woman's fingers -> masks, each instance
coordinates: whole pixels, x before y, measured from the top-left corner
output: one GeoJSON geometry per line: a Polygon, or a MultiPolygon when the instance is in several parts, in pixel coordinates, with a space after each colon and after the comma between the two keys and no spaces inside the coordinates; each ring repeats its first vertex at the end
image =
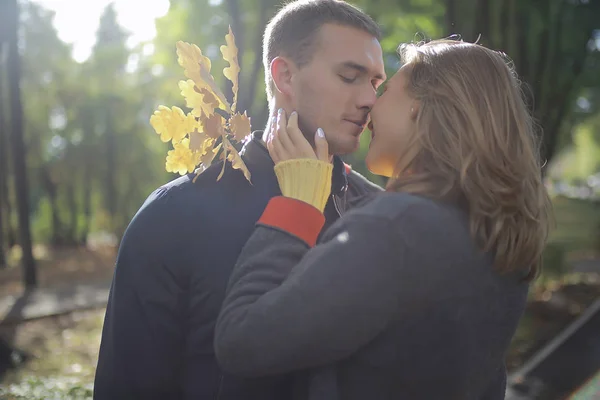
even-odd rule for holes
{"type": "Polygon", "coordinates": [[[319,128],[315,136],[315,147],[313,148],[300,129],[298,125],[298,114],[293,111],[287,119],[285,112],[281,108],[275,117],[273,116],[269,127],[270,131],[267,146],[269,153],[275,164],[284,161],[292,159],[300,159],[304,158],[317,159],[324,161],[329,161],[328,145],[323,130],[319,128]]]}
{"type": "Polygon", "coordinates": [[[279,154],[279,145],[276,145],[275,138],[276,122],[277,120],[275,116],[271,116],[270,121],[268,128],[269,130],[266,144],[270,155],[276,165],[278,163],[282,160],[279,154]]]}
{"type": "Polygon", "coordinates": [[[315,151],[317,158],[322,161],[329,161],[329,157],[328,144],[324,132],[321,128],[318,128],[315,137],[315,151]]]}
{"type": "Polygon", "coordinates": [[[288,122],[287,129],[288,135],[292,142],[294,146],[294,154],[295,158],[310,158],[312,159],[317,158],[315,152],[310,144],[302,132],[299,128],[298,123],[298,114],[294,111],[290,116],[288,122]]]}
{"type": "Polygon", "coordinates": [[[292,142],[287,131],[287,117],[283,109],[279,109],[277,116],[276,138],[279,142],[281,146],[282,153],[279,154],[281,157],[286,159],[295,158],[294,144],[292,142]]]}

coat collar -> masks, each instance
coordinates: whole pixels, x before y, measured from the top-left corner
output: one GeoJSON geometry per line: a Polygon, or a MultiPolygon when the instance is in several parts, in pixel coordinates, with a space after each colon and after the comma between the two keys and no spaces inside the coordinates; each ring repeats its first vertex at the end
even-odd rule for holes
{"type": "MultiPolygon", "coordinates": [[[[252,163],[253,167],[266,173],[270,173],[274,175],[274,164],[262,139],[263,131],[254,131],[250,139],[244,145],[241,152],[248,161],[252,163]]],[[[348,172],[345,164],[339,156],[333,156],[332,188],[332,194],[339,195],[344,195],[348,188],[348,172]]]]}

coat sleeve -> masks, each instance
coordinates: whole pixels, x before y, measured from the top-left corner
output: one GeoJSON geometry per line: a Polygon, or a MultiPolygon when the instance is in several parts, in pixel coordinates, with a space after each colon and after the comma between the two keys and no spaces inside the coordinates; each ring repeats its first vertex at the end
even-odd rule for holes
{"type": "Polygon", "coordinates": [[[388,221],[371,217],[345,218],[334,225],[324,239],[323,243],[311,248],[316,238],[315,230],[306,229],[320,214],[315,208],[287,198],[276,198],[269,203],[257,227],[242,252],[234,269],[216,327],[215,348],[219,364],[228,372],[239,375],[258,376],[281,373],[333,362],[345,358],[367,343],[383,330],[398,308],[398,264],[402,262],[402,252],[392,236],[388,221]]]}

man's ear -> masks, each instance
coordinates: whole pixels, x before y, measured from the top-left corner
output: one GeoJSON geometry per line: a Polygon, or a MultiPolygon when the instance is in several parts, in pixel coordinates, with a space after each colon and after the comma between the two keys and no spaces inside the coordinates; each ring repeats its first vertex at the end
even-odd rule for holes
{"type": "Polygon", "coordinates": [[[270,71],[276,90],[280,92],[284,97],[289,99],[293,95],[292,84],[292,79],[294,67],[293,63],[288,59],[284,57],[275,57],[272,61],[270,65],[270,71]]]}

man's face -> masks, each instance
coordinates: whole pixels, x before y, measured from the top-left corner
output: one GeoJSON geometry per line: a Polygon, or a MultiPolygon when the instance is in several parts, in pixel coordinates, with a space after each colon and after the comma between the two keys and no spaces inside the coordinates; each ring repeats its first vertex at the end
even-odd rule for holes
{"type": "Polygon", "coordinates": [[[376,89],[385,79],[384,67],[381,47],[377,39],[365,32],[354,28],[330,24],[326,24],[321,29],[318,36],[316,49],[310,63],[295,72],[291,82],[293,87],[292,106],[298,113],[300,127],[311,143],[317,128],[321,127],[324,131],[329,144],[329,153],[343,155],[358,150],[360,136],[367,122],[369,112],[377,97],[376,89]]]}

